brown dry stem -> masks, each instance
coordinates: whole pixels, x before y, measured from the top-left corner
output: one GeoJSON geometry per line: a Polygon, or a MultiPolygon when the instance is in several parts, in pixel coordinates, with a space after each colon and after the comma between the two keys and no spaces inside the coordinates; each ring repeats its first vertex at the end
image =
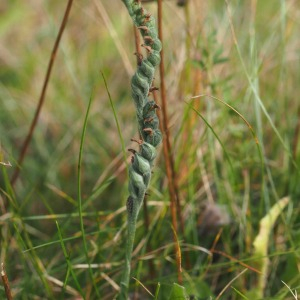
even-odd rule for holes
{"type": "Polygon", "coordinates": [[[11,300],[13,299],[10,288],[9,281],[7,275],[5,271],[4,265],[5,264],[1,263],[1,277],[3,282],[4,290],[5,288],[5,293],[7,300],[11,300]]]}
{"type": "MultiPolygon", "coordinates": [[[[180,222],[180,230],[183,234],[184,230],[183,218],[182,218],[180,202],[178,188],[176,182],[176,175],[174,166],[174,162],[170,140],[169,125],[167,110],[166,92],[164,76],[164,50],[162,49],[160,53],[161,54],[160,71],[160,81],[161,103],[162,117],[160,117],[160,121],[161,131],[165,133],[165,137],[163,140],[163,149],[165,160],[166,169],[168,180],[168,188],[170,196],[170,204],[171,212],[172,226],[176,232],[178,227],[177,214],[178,214],[180,222]]],[[[158,0],[158,35],[163,45],[162,15],[162,0],[158,0]]],[[[182,284],[181,265],[181,261],[177,260],[178,282],[182,284]]],[[[176,246],[176,257],[179,258],[180,249],[178,247],[176,243],[176,236],[173,234],[174,241],[176,246]]]]}

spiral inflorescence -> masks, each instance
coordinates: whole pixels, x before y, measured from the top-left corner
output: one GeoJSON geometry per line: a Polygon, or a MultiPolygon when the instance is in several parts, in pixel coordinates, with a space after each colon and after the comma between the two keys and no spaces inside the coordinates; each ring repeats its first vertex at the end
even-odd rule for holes
{"type": "Polygon", "coordinates": [[[129,168],[129,191],[130,195],[127,201],[127,209],[130,221],[131,217],[136,218],[142,203],[151,178],[151,170],[156,154],[156,147],[160,144],[162,137],[159,127],[159,121],[156,112],[158,105],[152,100],[148,100],[148,95],[153,89],[152,84],[156,67],[160,62],[160,57],[161,43],[158,38],[154,18],[141,5],[140,1],[134,0],[122,0],[127,8],[129,13],[135,24],[140,31],[144,41],[143,47],[145,48],[148,54],[147,57],[140,60],[136,71],[131,80],[132,95],[136,108],[136,113],[138,121],[139,131],[142,138],[139,142],[140,146],[139,152],[131,150],[133,152],[132,163],[129,168]]]}
{"type": "Polygon", "coordinates": [[[144,41],[144,45],[142,45],[146,50],[148,54],[146,58],[139,57],[137,70],[131,79],[132,97],[135,104],[139,130],[142,140],[138,140],[139,146],[139,151],[128,149],[133,153],[132,162],[129,168],[129,190],[130,196],[128,197],[126,205],[128,214],[128,232],[126,244],[126,256],[123,277],[120,285],[121,289],[117,299],[127,299],[131,265],[131,258],[135,234],[137,217],[150,182],[152,165],[157,154],[156,147],[160,144],[162,137],[159,127],[159,121],[156,112],[158,105],[152,100],[148,100],[149,93],[155,89],[152,85],[156,66],[160,63],[160,57],[161,43],[158,38],[154,19],[141,5],[140,0],[122,0],[126,6],[129,13],[135,24],[140,31],[144,41]]]}

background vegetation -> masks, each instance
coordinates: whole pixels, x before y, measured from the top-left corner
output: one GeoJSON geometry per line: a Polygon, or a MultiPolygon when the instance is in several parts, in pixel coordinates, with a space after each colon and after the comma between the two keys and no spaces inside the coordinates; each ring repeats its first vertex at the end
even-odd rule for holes
{"type": "MultiPolygon", "coordinates": [[[[297,0],[233,1],[228,2],[192,0],[182,7],[171,1],[164,1],[163,20],[165,72],[170,135],[182,209],[184,232],[176,230],[182,257],[182,282],[187,294],[203,299],[298,299],[291,291],[299,290],[300,274],[299,180],[300,160],[299,134],[300,120],[299,84],[300,80],[299,45],[300,8],[297,0]],[[288,199],[275,224],[271,226],[264,237],[269,264],[261,257],[255,257],[262,249],[254,248],[253,243],[260,230],[260,220],[271,211],[271,207],[282,198],[288,199]],[[233,107],[252,125],[251,129],[236,112],[218,99],[233,107]]],[[[5,265],[14,299],[113,299],[117,292],[124,260],[126,222],[125,203],[128,195],[126,163],[122,151],[122,139],[126,149],[137,147],[129,139],[138,138],[134,107],[130,93],[130,79],[136,64],[133,29],[129,15],[121,1],[99,0],[74,2],[55,62],[42,111],[18,180],[13,188],[9,183],[35,111],[51,52],[63,15],[66,3],[62,1],[37,1],[3,0],[0,5],[0,161],[13,167],[1,165],[0,186],[1,260],[5,265]],[[90,98],[92,101],[82,153],[81,186],[84,225],[89,259],[86,259],[78,209],[77,165],[85,115],[90,98]],[[119,136],[112,108],[101,73],[105,76],[123,139],[119,136]]],[[[156,163],[147,202],[147,213],[140,214],[133,260],[132,299],[153,299],[139,283],[155,294],[158,281],[161,285],[157,299],[168,299],[172,285],[178,279],[164,155],[162,150],[156,163]]],[[[145,7],[155,15],[157,3],[146,3],[145,7]]],[[[5,299],[4,287],[0,285],[0,298],[5,299]]],[[[159,73],[155,83],[159,87],[159,73]]]]}

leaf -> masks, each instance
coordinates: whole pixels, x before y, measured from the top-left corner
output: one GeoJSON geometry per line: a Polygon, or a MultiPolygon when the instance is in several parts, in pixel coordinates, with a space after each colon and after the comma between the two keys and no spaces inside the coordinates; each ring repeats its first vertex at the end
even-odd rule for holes
{"type": "Polygon", "coordinates": [[[192,65],[196,67],[201,69],[201,70],[205,71],[207,70],[206,63],[202,60],[192,60],[192,65]]]}
{"type": "Polygon", "coordinates": [[[265,286],[266,286],[268,275],[269,260],[268,255],[268,250],[269,240],[270,234],[275,223],[277,219],[284,209],[289,202],[289,197],[284,197],[276,203],[273,206],[268,213],[268,214],[263,217],[260,222],[260,230],[253,243],[254,249],[254,257],[256,261],[257,266],[256,267],[261,273],[259,276],[256,288],[253,288],[250,292],[254,293],[257,298],[263,298],[265,286]]]}
{"type": "Polygon", "coordinates": [[[214,58],[219,58],[223,52],[223,47],[221,46],[217,48],[214,54],[214,58]]]}
{"type": "Polygon", "coordinates": [[[189,300],[189,296],[188,296],[184,287],[179,285],[175,283],[174,282],[173,287],[171,293],[168,299],[171,300],[189,300]]]}
{"type": "Polygon", "coordinates": [[[253,243],[254,249],[254,256],[268,255],[267,254],[267,249],[269,240],[269,236],[272,229],[278,217],[289,201],[289,197],[286,197],[281,199],[281,200],[274,204],[267,215],[261,219],[260,224],[260,230],[253,243]]]}
{"type": "Polygon", "coordinates": [[[221,64],[227,62],[229,59],[226,57],[214,57],[213,62],[214,65],[219,64],[221,64]]]}

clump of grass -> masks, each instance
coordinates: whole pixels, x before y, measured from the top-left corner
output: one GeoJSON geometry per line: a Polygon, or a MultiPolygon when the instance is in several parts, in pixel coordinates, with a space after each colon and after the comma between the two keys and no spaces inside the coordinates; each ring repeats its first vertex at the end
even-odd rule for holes
{"type": "MultiPolygon", "coordinates": [[[[259,285],[259,293],[265,299],[295,299],[299,294],[299,184],[299,105],[297,88],[300,76],[298,64],[298,2],[277,1],[271,6],[265,1],[228,1],[228,14],[225,2],[189,0],[184,10],[176,6],[176,1],[162,1],[165,60],[165,85],[170,123],[162,132],[169,131],[176,171],[185,232],[178,232],[176,242],[182,251],[182,297],[193,295],[201,299],[250,299],[259,285]],[[290,200],[270,231],[259,257],[255,257],[254,241],[260,231],[260,221],[271,212],[274,205],[287,195],[290,200]],[[211,214],[205,216],[213,230],[200,224],[206,203],[222,207],[228,216],[220,229],[211,214]],[[245,123],[225,103],[233,107],[248,121],[258,138],[256,145],[245,123]],[[202,95],[187,105],[186,101],[198,95],[202,95]],[[187,255],[190,259],[190,267],[185,262],[187,255]],[[211,99],[220,99],[224,104],[211,99]]],[[[0,147],[6,151],[0,158],[0,226],[1,262],[5,263],[13,297],[58,299],[73,298],[97,299],[96,286],[103,300],[112,300],[119,291],[124,264],[127,233],[125,222],[126,207],[120,207],[121,197],[128,194],[126,164],[123,158],[121,141],[104,85],[94,86],[100,67],[110,87],[111,98],[124,141],[129,141],[136,131],[126,78],[137,62],[132,52],[133,39],[127,13],[121,1],[102,0],[99,9],[107,13],[98,14],[94,2],[76,2],[65,30],[48,85],[46,101],[18,180],[13,188],[9,183],[23,142],[34,114],[50,55],[66,3],[33,0],[23,5],[18,1],[1,1],[0,36],[0,147]],[[92,87],[95,91],[84,142],[81,171],[81,219],[78,212],[76,181],[83,116],[92,87]],[[82,233],[85,229],[86,246],[84,250],[82,233]],[[115,29],[116,35],[108,36],[111,28],[115,29]],[[109,16],[110,22],[103,21],[105,15],[109,16]]],[[[158,151],[147,200],[148,230],[141,217],[137,219],[135,245],[132,256],[132,275],[138,280],[130,282],[130,295],[139,294],[145,299],[150,298],[143,287],[151,291],[155,299],[169,299],[174,282],[178,282],[176,256],[169,215],[170,201],[165,160],[158,151]],[[150,276],[148,262],[152,263],[156,276],[150,276]]],[[[149,11],[155,11],[157,1],[145,1],[149,11]]],[[[6,298],[4,287],[0,283],[0,298],[6,298]]]]}

